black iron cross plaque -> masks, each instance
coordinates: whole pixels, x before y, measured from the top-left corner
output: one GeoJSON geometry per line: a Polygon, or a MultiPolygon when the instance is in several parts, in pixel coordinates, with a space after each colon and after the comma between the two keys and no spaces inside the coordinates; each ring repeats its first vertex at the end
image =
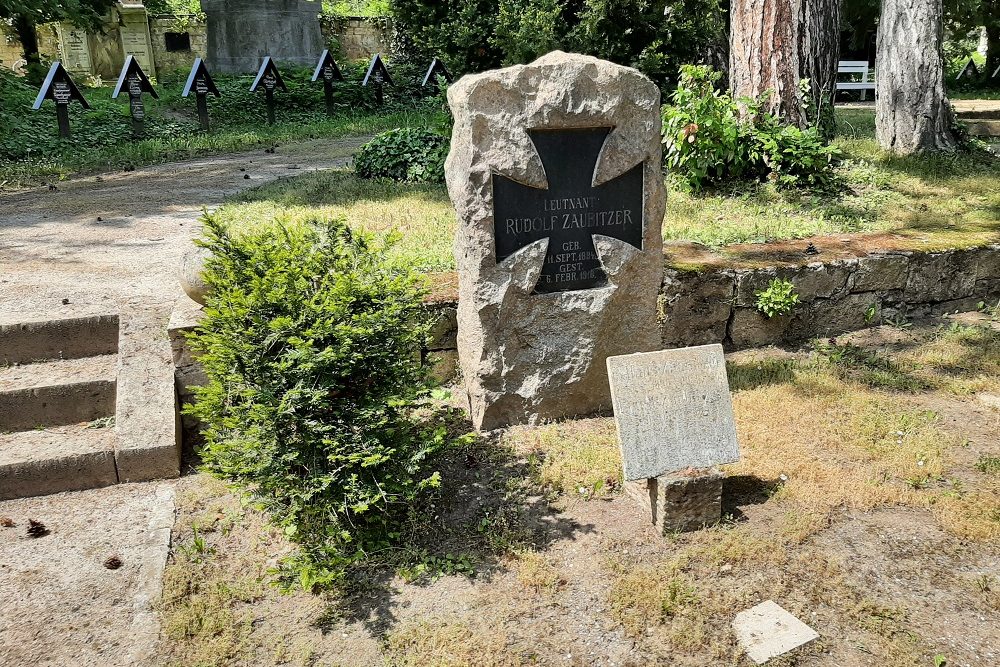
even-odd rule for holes
{"type": "Polygon", "coordinates": [[[535,293],[547,293],[603,287],[607,280],[595,249],[592,235],[599,234],[615,238],[641,249],[643,236],[643,163],[639,164],[612,180],[597,186],[593,185],[597,164],[611,127],[553,130],[530,130],[529,135],[540,157],[548,185],[546,190],[524,185],[499,174],[493,174],[494,230],[497,263],[528,245],[543,238],[549,238],[548,248],[535,293]]]}

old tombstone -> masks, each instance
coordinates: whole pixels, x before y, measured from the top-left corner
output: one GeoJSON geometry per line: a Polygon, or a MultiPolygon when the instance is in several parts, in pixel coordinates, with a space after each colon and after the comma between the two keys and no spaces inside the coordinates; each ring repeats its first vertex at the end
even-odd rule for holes
{"type": "Polygon", "coordinates": [[[155,73],[152,48],[147,11],[141,3],[131,2],[125,2],[118,5],[119,27],[122,49],[125,54],[130,54],[144,70],[155,73]]]}
{"type": "Polygon", "coordinates": [[[255,92],[262,87],[265,92],[268,123],[272,126],[275,122],[275,111],[274,92],[277,88],[287,93],[287,89],[277,68],[270,56],[265,56],[258,71],[257,75],[250,89],[250,92],[255,92]]]}
{"type": "Polygon", "coordinates": [[[374,91],[377,105],[382,106],[384,102],[383,89],[384,84],[394,85],[390,75],[379,54],[375,54],[372,59],[362,82],[362,87],[367,87],[371,81],[374,91]]]}
{"type": "Polygon", "coordinates": [[[68,110],[69,103],[74,100],[78,101],[85,109],[89,109],[90,105],[74,83],[70,75],[63,67],[60,61],[54,61],[50,68],[33,105],[34,110],[40,109],[45,99],[52,99],[56,105],[57,119],[60,137],[68,139],[71,135],[68,110]]]}
{"type": "Polygon", "coordinates": [[[199,56],[194,62],[181,96],[187,99],[192,91],[196,94],[197,110],[201,129],[206,132],[210,129],[207,100],[207,94],[214,94],[217,98],[221,95],[212,78],[203,60],[199,56]]]}
{"type": "Polygon", "coordinates": [[[315,82],[322,78],[324,86],[324,91],[325,103],[327,115],[331,116],[335,114],[335,107],[333,97],[334,87],[333,89],[334,81],[343,81],[344,78],[339,68],[328,50],[324,50],[321,55],[313,74],[312,81],[315,82]]]}
{"type": "Polygon", "coordinates": [[[421,86],[425,87],[432,83],[436,85],[439,76],[445,79],[449,84],[453,83],[453,77],[443,63],[439,59],[434,57],[423,79],[421,86]]]}
{"type": "Polygon", "coordinates": [[[93,63],[90,50],[89,37],[85,30],[68,23],[61,23],[56,25],[59,42],[59,50],[64,68],[71,73],[82,75],[90,75],[93,71],[93,63]]]}
{"type": "Polygon", "coordinates": [[[736,462],[739,458],[734,416],[722,345],[703,346],[611,357],[607,361],[615,417],[620,441],[626,490],[650,516],[652,522],[661,533],[694,529],[716,522],[721,518],[722,476],[714,466],[736,462]]]}
{"type": "Polygon", "coordinates": [[[150,94],[154,99],[158,99],[157,93],[137,60],[130,54],[126,58],[111,98],[117,99],[124,88],[129,98],[130,114],[132,121],[132,133],[134,137],[141,138],[144,134],[144,126],[145,112],[142,97],[143,92],[150,94]]]}
{"type": "Polygon", "coordinates": [[[317,53],[325,47],[318,16],[322,8],[318,2],[308,0],[201,0],[201,9],[206,14],[207,44],[206,59],[217,73],[253,73],[262,57],[269,56],[281,62],[304,66],[311,66],[317,53]]]}
{"type": "Polygon", "coordinates": [[[663,271],[661,227],[666,196],[661,170],[659,88],[636,70],[591,57],[556,51],[531,63],[464,77],[448,89],[448,98],[455,120],[446,172],[449,192],[460,220],[455,246],[459,277],[459,356],[474,426],[480,430],[590,413],[611,407],[605,359],[611,356],[658,349],[657,298],[663,271]]]}

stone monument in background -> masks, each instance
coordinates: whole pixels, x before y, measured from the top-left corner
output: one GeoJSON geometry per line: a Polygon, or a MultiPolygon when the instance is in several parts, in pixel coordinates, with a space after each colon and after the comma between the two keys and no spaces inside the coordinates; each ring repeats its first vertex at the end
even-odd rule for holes
{"type": "Polygon", "coordinates": [[[591,57],[556,51],[531,63],[464,77],[447,91],[455,122],[446,169],[448,188],[460,222],[454,246],[459,276],[458,343],[460,362],[474,426],[482,430],[590,413],[611,408],[606,359],[612,356],[659,349],[657,297],[663,274],[661,227],[666,194],[661,172],[660,93],[656,85],[636,70],[591,57]]]}
{"type": "Polygon", "coordinates": [[[321,34],[318,16],[321,11],[321,3],[317,0],[202,0],[201,5],[206,17],[208,40],[206,60],[215,72],[232,73],[255,73],[262,58],[269,55],[277,62],[311,66],[326,46],[321,34]]]}

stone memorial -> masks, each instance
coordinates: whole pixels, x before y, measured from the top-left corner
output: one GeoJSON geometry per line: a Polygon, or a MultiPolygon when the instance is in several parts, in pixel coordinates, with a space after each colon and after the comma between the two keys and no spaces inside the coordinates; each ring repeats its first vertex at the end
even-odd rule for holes
{"type": "Polygon", "coordinates": [[[307,0],[202,0],[201,7],[206,16],[207,32],[207,59],[218,73],[250,73],[254,71],[261,58],[268,55],[281,62],[307,66],[314,62],[315,55],[325,47],[318,17],[321,10],[320,3],[307,0]]]}
{"type": "Polygon", "coordinates": [[[637,70],[591,57],[555,51],[529,64],[464,77],[449,88],[448,97],[455,121],[446,170],[448,189],[460,220],[454,248],[459,273],[458,344],[461,368],[475,428],[482,430],[596,412],[611,407],[605,359],[613,356],[658,349],[657,298],[663,272],[661,227],[666,193],[661,172],[659,88],[637,70]]]}
{"type": "Polygon", "coordinates": [[[59,23],[57,29],[61,61],[64,67],[68,72],[81,75],[90,75],[93,70],[93,61],[91,55],[88,35],[84,30],[67,23],[59,23]]]}
{"type": "Polygon", "coordinates": [[[721,518],[722,474],[714,467],[739,460],[734,417],[722,346],[716,344],[607,358],[607,364],[615,417],[620,441],[626,491],[648,512],[655,527],[662,533],[700,528],[721,518]]]}
{"type": "Polygon", "coordinates": [[[56,106],[57,120],[60,138],[67,138],[71,137],[68,108],[70,103],[74,100],[78,101],[85,109],[90,109],[89,104],[74,82],[69,74],[63,67],[60,61],[55,61],[51,66],[37,96],[32,108],[36,110],[40,110],[45,99],[52,99],[56,106]]]}
{"type": "Polygon", "coordinates": [[[141,2],[121,3],[118,9],[120,18],[119,28],[123,52],[127,55],[131,55],[145,71],[154,72],[154,64],[152,54],[152,47],[147,12],[141,2]]]}

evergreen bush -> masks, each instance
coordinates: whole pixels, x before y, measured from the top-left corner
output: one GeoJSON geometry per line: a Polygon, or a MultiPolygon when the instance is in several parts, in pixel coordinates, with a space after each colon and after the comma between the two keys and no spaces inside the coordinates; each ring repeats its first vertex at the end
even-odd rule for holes
{"type": "Polygon", "coordinates": [[[206,246],[212,253],[204,273],[212,292],[202,321],[190,338],[208,379],[190,410],[204,425],[205,444],[200,453],[206,470],[241,489],[301,550],[286,562],[304,589],[336,584],[348,566],[399,540],[401,523],[422,493],[439,485],[439,473],[427,471],[428,456],[445,441],[445,432],[421,425],[413,412],[428,384],[416,355],[429,329],[423,305],[424,285],[420,277],[385,260],[385,243],[352,230],[343,220],[303,225],[280,224],[254,228],[236,236],[209,215],[205,218],[206,246]]]}
{"type": "Polygon", "coordinates": [[[430,130],[418,128],[398,128],[382,133],[361,147],[354,157],[354,167],[357,175],[363,178],[387,178],[398,181],[426,183],[443,183],[445,178],[444,165],[449,148],[449,138],[430,130]]]}

